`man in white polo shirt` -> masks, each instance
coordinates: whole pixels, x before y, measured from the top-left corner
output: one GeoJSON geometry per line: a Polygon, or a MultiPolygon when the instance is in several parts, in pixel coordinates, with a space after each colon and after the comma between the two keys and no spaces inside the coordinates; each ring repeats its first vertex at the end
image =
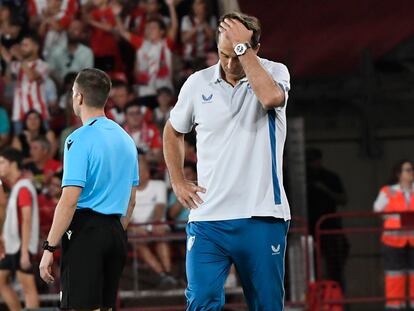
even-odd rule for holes
{"type": "Polygon", "coordinates": [[[282,165],[283,149],[286,133],[286,105],[290,86],[288,69],[282,64],[260,58],[256,55],[259,49],[260,27],[258,20],[254,17],[238,13],[230,13],[220,19],[217,38],[220,61],[215,65],[190,76],[182,88],[176,105],[172,111],[164,131],[164,152],[173,188],[180,202],[191,209],[187,231],[187,270],[188,286],[186,292],[188,310],[221,310],[224,303],[224,283],[232,263],[236,266],[248,305],[250,310],[283,310],[284,291],[283,287],[284,271],[284,258],[290,215],[289,207],[283,186],[282,165]],[[184,149],[184,134],[190,132],[195,125],[197,134],[198,186],[183,178],[184,149]]]}

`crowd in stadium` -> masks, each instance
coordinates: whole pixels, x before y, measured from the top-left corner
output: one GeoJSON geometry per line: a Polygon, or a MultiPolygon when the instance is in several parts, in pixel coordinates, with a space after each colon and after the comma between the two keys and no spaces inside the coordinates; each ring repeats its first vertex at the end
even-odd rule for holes
{"type": "MultiPolygon", "coordinates": [[[[217,22],[217,4],[207,0],[180,1],[168,0],[163,1],[155,0],[128,1],[124,0],[31,0],[27,1],[0,1],[0,44],[1,66],[0,89],[0,150],[17,149],[21,154],[21,175],[30,178],[37,192],[33,194],[23,189],[18,194],[17,202],[18,208],[28,205],[32,207],[37,200],[40,223],[40,242],[45,238],[52,222],[54,210],[61,193],[63,150],[67,136],[81,126],[81,120],[74,115],[72,107],[72,85],[77,73],[83,68],[94,67],[104,70],[112,78],[112,88],[106,108],[106,115],[123,127],[134,140],[140,155],[140,185],[133,222],[138,223],[157,222],[169,220],[186,221],[188,214],[171,191],[162,152],[162,132],[181,85],[192,72],[216,64],[218,59],[215,41],[217,22]]],[[[177,286],[177,280],[171,276],[171,263],[169,245],[161,242],[153,249],[143,244],[138,248],[142,258],[159,276],[159,286],[177,286]]],[[[194,138],[189,134],[186,144],[185,175],[190,180],[196,180],[196,156],[194,138]]],[[[171,230],[184,230],[185,225],[179,224],[175,226],[147,226],[136,229],[142,234],[162,234],[171,230]]],[[[6,195],[13,187],[6,176],[0,176],[6,195]]],[[[6,159],[12,153],[3,155],[6,159]]]]}

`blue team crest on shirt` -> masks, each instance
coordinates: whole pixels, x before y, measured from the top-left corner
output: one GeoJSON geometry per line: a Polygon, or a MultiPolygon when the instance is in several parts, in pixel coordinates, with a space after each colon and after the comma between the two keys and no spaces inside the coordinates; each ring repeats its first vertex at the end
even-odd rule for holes
{"type": "Polygon", "coordinates": [[[211,94],[208,96],[207,96],[203,94],[202,95],[203,103],[210,103],[212,102],[213,94],[211,94]]]}

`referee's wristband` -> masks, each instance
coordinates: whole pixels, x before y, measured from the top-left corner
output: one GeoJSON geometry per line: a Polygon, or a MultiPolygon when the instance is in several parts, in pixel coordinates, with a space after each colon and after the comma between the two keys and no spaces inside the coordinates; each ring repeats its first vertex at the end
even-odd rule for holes
{"type": "Polygon", "coordinates": [[[43,247],[42,245],[43,250],[46,250],[53,253],[58,247],[59,246],[53,246],[49,245],[49,243],[46,239],[43,243],[43,247]]]}

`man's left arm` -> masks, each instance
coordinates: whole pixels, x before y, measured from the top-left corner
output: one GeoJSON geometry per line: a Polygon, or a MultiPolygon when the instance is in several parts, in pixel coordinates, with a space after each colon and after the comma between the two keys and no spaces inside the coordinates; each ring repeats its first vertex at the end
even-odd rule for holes
{"type": "MultiPolygon", "coordinates": [[[[248,48],[244,54],[238,57],[248,80],[254,92],[265,110],[271,109],[284,106],[285,102],[285,91],[275,81],[268,71],[261,64],[257,55],[258,46],[256,49],[248,48]]],[[[233,19],[225,19],[225,21],[221,23],[219,29],[222,35],[226,36],[232,43],[234,48],[237,44],[242,43],[251,42],[251,39],[253,32],[245,27],[240,21],[233,19]]]]}
{"type": "MultiPolygon", "coordinates": [[[[47,240],[51,246],[57,246],[63,235],[66,231],[70,224],[74,215],[79,197],[82,191],[82,188],[77,186],[68,186],[63,188],[61,197],[56,207],[51,228],[47,240]]],[[[54,278],[51,273],[51,269],[53,262],[53,253],[45,249],[40,265],[40,274],[43,280],[47,283],[54,283],[54,278]]]]}

